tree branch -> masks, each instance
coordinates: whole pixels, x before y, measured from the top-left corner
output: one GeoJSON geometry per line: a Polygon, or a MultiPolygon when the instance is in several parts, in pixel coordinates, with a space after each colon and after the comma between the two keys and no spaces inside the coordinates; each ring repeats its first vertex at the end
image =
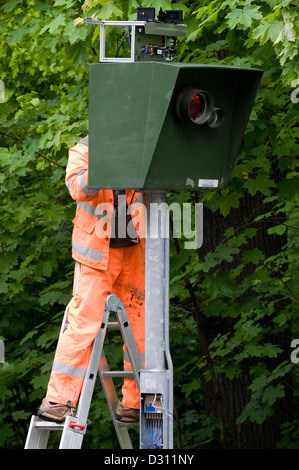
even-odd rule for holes
{"type": "Polygon", "coordinates": [[[54,164],[59,167],[65,170],[66,168],[66,167],[58,163],[50,158],[39,152],[36,152],[36,156],[37,155],[43,158],[53,164],[54,164]]]}

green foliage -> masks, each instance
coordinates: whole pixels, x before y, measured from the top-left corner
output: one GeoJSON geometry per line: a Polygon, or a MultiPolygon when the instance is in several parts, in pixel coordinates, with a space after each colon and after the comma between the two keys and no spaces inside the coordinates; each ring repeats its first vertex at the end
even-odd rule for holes
{"type": "MultiPolygon", "coordinates": [[[[216,63],[264,68],[265,74],[246,132],[239,158],[227,190],[194,194],[170,194],[170,201],[201,202],[213,216],[224,220],[225,227],[221,241],[205,252],[205,238],[201,250],[184,250],[180,239],[180,252],[172,242],[170,282],[171,347],[175,369],[176,445],[183,448],[214,448],[219,446],[219,420],[215,410],[207,414],[203,408],[205,382],[210,383],[211,375],[201,350],[191,294],[191,290],[206,322],[215,326],[209,348],[216,374],[233,381],[247,374],[246,399],[234,425],[242,426],[248,420],[260,426],[272,416],[287,392],[287,379],[293,374],[295,388],[298,381],[298,368],[283,356],[285,345],[299,335],[298,312],[298,175],[296,163],[298,152],[298,103],[291,99],[294,86],[298,86],[298,10],[290,0],[268,0],[261,2],[235,0],[163,1],[81,1],[73,0],[37,1],[9,0],[0,7],[1,70],[0,77],[5,86],[5,102],[0,104],[0,172],[1,215],[0,288],[1,298],[0,335],[5,343],[5,363],[0,365],[0,448],[23,448],[30,415],[35,412],[45,392],[63,312],[72,294],[73,265],[70,247],[72,224],[75,209],[64,183],[64,172],[69,148],[88,131],[88,62],[98,61],[99,27],[83,25],[82,18],[86,15],[105,20],[135,19],[137,6],[152,6],[164,9],[183,9],[189,37],[179,45],[179,54],[184,62],[216,63]],[[247,217],[243,216],[243,200],[259,202],[247,217]],[[276,243],[279,238],[282,249],[269,254],[266,247],[276,243]],[[231,327],[218,332],[217,325],[224,321],[231,327]],[[249,373],[244,369],[244,363],[250,364],[249,373]],[[261,230],[268,236],[261,240],[261,230]],[[186,285],[187,275],[191,285],[186,285]]],[[[92,448],[114,448],[118,446],[100,389],[92,408],[93,433],[85,445],[92,448]]],[[[295,418],[283,425],[280,448],[296,447],[295,439],[289,439],[298,427],[298,396],[294,395],[293,407],[295,418]]],[[[120,35],[111,28],[107,38],[108,53],[115,53],[120,35]]],[[[117,350],[117,339],[111,341],[111,353],[117,350]]]]}

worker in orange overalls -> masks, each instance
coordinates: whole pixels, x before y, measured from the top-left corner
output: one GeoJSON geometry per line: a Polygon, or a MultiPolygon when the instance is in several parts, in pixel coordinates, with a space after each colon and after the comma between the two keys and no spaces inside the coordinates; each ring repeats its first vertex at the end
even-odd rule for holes
{"type": "MultiPolygon", "coordinates": [[[[144,225],[142,222],[143,194],[132,190],[120,191],[92,189],[88,187],[88,135],[70,150],[66,174],[66,184],[71,196],[77,203],[72,240],[72,257],[76,260],[73,290],[73,298],[69,306],[68,317],[69,326],[60,337],[58,344],[46,395],[38,411],[38,415],[44,419],[62,422],[68,414],[75,415],[75,409],[82,386],[85,372],[88,366],[92,344],[101,326],[107,295],[112,292],[119,297],[125,306],[140,355],[144,355],[144,289],[145,255],[144,225]],[[126,234],[118,233],[118,219],[121,215],[127,217],[128,229],[126,234]]],[[[135,379],[125,378],[122,390],[123,398],[116,409],[116,418],[121,421],[134,422],[139,420],[139,393],[135,379]]],[[[124,345],[124,369],[131,369],[124,345]]]]}

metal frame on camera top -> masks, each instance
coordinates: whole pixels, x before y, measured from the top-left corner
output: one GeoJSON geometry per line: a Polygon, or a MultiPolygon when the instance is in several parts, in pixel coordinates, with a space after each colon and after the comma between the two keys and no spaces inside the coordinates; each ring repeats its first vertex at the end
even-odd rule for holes
{"type": "Polygon", "coordinates": [[[95,24],[100,25],[100,51],[99,62],[134,62],[135,60],[135,31],[136,27],[141,27],[146,25],[146,21],[102,21],[94,20],[90,18],[85,18],[83,23],[90,24],[95,24]],[[127,27],[127,28],[131,27],[131,56],[127,58],[109,57],[105,56],[105,47],[106,26],[114,26],[127,27]]]}

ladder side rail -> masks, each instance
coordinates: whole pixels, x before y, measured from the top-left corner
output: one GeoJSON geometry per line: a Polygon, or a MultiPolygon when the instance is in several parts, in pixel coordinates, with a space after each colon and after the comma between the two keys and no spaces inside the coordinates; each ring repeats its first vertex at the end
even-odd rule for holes
{"type": "Polygon", "coordinates": [[[96,379],[97,375],[99,360],[103,347],[106,334],[109,317],[110,312],[105,305],[103,320],[98,334],[94,342],[92,353],[90,359],[89,365],[84,382],[80,398],[78,408],[78,414],[77,412],[78,419],[87,420],[89,408],[91,402],[96,379]],[[86,411],[86,403],[90,404],[89,405],[86,411]]]}
{"type": "Polygon", "coordinates": [[[76,449],[81,449],[83,438],[86,431],[86,425],[91,402],[95,384],[100,355],[103,347],[110,311],[105,307],[102,324],[97,336],[94,341],[91,354],[88,368],[86,372],[78,406],[76,418],[67,416],[60,443],[60,448],[63,449],[67,448],[76,449]]]}
{"type": "Polygon", "coordinates": [[[50,432],[49,430],[42,430],[36,427],[36,422],[39,418],[36,416],[32,415],[30,424],[25,444],[24,449],[46,449],[50,432]]]}
{"type": "Polygon", "coordinates": [[[134,377],[139,390],[139,385],[140,381],[139,374],[143,367],[141,357],[137,347],[136,343],[130,324],[128,315],[122,302],[116,295],[112,294],[107,299],[108,308],[116,313],[118,320],[120,329],[127,351],[131,364],[134,377]]]}

